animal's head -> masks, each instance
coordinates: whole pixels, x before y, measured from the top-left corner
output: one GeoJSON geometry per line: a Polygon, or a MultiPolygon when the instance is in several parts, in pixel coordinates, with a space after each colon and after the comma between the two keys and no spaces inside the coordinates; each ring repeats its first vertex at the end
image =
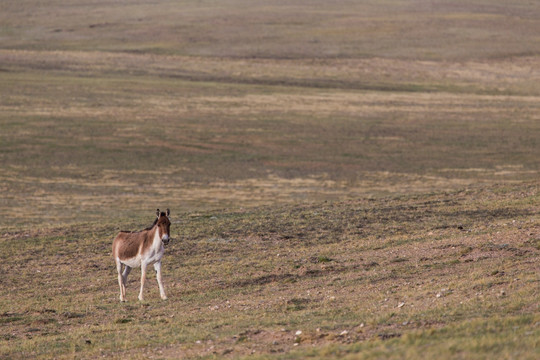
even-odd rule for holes
{"type": "Polygon", "coordinates": [[[171,225],[169,217],[170,213],[170,211],[168,208],[166,212],[161,212],[158,208],[156,214],[157,215],[156,226],[158,227],[159,235],[163,243],[166,245],[169,243],[170,237],[170,225],[171,225]]]}

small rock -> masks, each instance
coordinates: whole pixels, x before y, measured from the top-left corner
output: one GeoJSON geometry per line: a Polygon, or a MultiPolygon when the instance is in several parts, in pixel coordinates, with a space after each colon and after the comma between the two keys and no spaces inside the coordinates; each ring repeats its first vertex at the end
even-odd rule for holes
{"type": "Polygon", "coordinates": [[[437,298],[440,298],[445,296],[451,293],[452,291],[449,289],[444,288],[440,290],[436,295],[437,298]]]}
{"type": "Polygon", "coordinates": [[[345,330],[341,332],[340,335],[341,336],[345,336],[349,333],[347,332],[349,331],[345,330]]]}
{"type": "Polygon", "coordinates": [[[297,331],[296,331],[295,335],[298,336],[302,334],[302,332],[303,331],[299,330],[297,331]]]}
{"type": "Polygon", "coordinates": [[[359,328],[362,328],[366,325],[363,323],[362,322],[359,326],[361,327],[359,328]]]}
{"type": "Polygon", "coordinates": [[[406,304],[404,302],[400,302],[397,307],[400,308],[404,306],[406,304]]]}

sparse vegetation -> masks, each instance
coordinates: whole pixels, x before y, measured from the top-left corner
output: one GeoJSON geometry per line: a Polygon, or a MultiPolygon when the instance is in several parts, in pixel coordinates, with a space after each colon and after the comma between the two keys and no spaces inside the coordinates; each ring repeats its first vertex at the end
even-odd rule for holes
{"type": "MultiPolygon", "coordinates": [[[[154,353],[163,357],[234,356],[261,354],[294,357],[391,356],[395,351],[413,358],[421,353],[429,354],[534,358],[537,354],[539,333],[537,264],[540,252],[528,239],[540,235],[537,182],[506,187],[489,187],[479,190],[404,197],[257,208],[235,212],[223,210],[201,215],[186,213],[173,218],[173,241],[164,258],[164,281],[171,300],[160,302],[158,291],[149,285],[146,303],[136,301],[137,280],[130,281],[127,305],[117,302],[115,270],[109,253],[110,234],[117,225],[114,221],[5,233],[0,244],[3,266],[2,309],[3,357],[95,356],[144,357],[154,353]],[[450,224],[467,223],[468,232],[450,224]],[[79,253],[87,254],[83,262],[77,258],[79,253]],[[331,253],[331,258],[312,254],[331,253]]],[[[145,223],[143,218],[120,220],[120,224],[145,223]]]]}
{"type": "Polygon", "coordinates": [[[0,5],[0,336],[0,358],[302,358],[539,358],[540,332],[538,267],[540,250],[539,183],[540,88],[539,7],[528,1],[343,1],[325,2],[301,0],[288,3],[234,0],[219,1],[94,2],[26,0],[0,5]],[[138,271],[133,270],[127,292],[128,303],[119,303],[110,243],[118,230],[146,228],[158,206],[173,209],[172,240],[163,259],[163,276],[169,299],[161,302],[153,279],[148,279],[147,301],[136,301],[138,271]]]}

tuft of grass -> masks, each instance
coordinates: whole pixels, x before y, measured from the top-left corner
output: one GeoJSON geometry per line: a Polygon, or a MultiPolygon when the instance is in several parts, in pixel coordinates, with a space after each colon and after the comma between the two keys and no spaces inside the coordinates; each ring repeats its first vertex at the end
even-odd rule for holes
{"type": "Polygon", "coordinates": [[[317,262],[322,263],[328,263],[334,260],[326,256],[322,255],[317,257],[317,262]]]}

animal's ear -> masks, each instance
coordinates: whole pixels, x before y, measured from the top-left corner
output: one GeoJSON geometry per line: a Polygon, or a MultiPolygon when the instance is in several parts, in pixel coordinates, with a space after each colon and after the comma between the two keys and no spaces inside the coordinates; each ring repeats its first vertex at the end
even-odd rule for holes
{"type": "Polygon", "coordinates": [[[156,214],[156,215],[159,219],[160,216],[160,212],[159,209],[157,209],[156,214]]]}
{"type": "Polygon", "coordinates": [[[169,217],[170,215],[170,211],[168,207],[166,211],[166,216],[169,217]]]}

